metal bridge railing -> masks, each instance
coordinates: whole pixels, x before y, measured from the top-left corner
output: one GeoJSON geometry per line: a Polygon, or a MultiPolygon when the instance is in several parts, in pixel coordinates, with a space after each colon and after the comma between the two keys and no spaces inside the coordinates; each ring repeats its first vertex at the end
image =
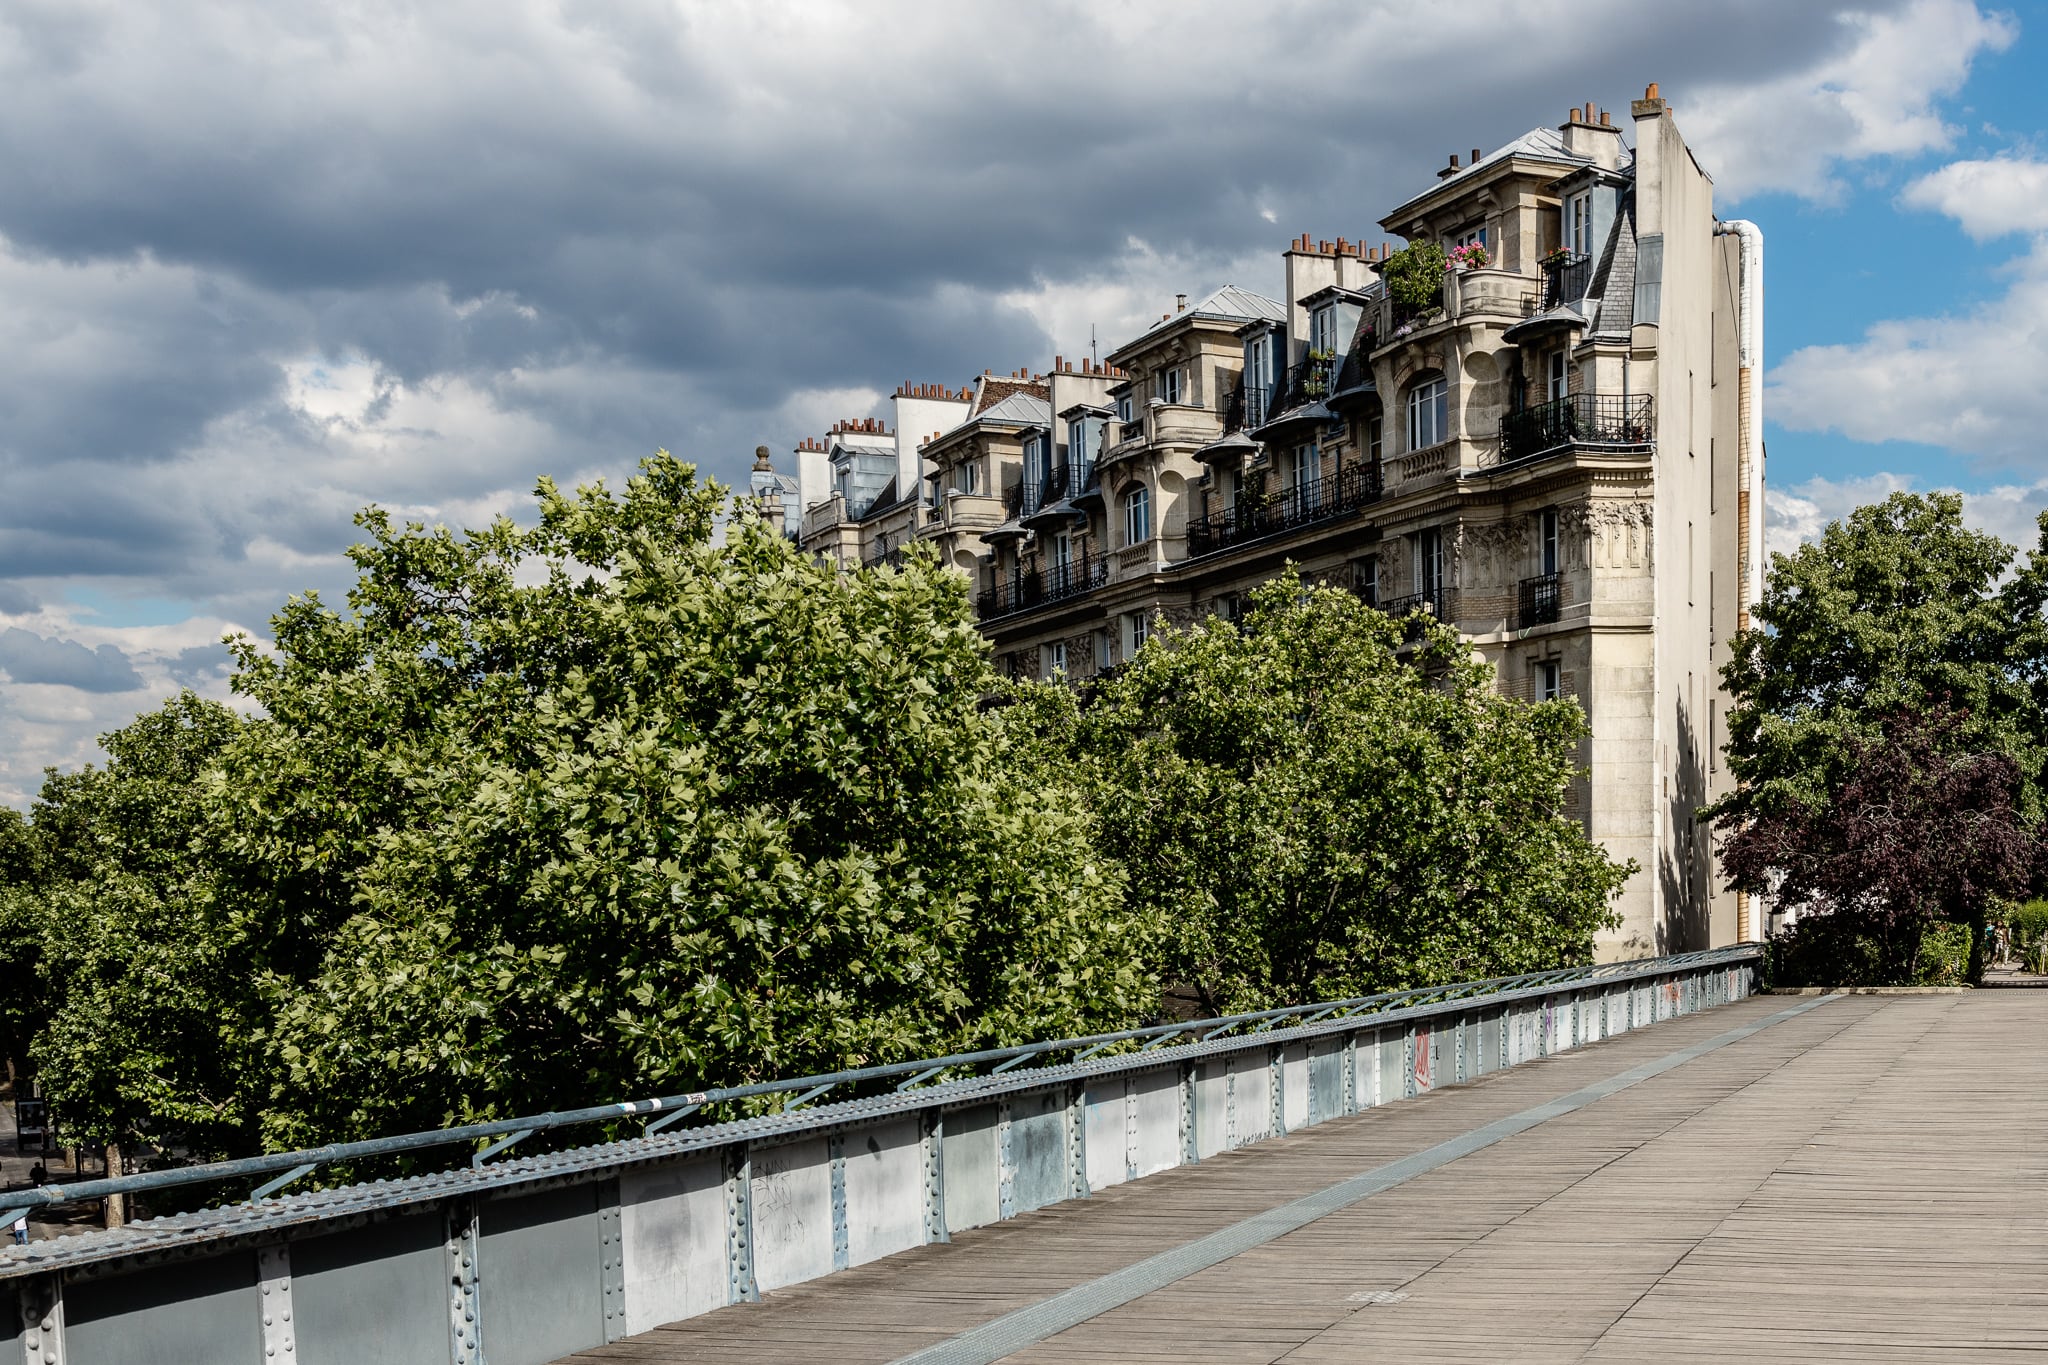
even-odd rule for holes
{"type": "Polygon", "coordinates": [[[1326,1021],[1338,1025],[1370,1016],[1437,1006],[1453,1010],[1460,1002],[1640,976],[1647,967],[1664,974],[1756,951],[1737,947],[1669,957],[1579,967],[1376,994],[1361,997],[1018,1045],[745,1085],[684,1092],[225,1161],[9,1192],[0,1196],[0,1227],[25,1212],[127,1194],[143,1194],[170,1189],[256,1182],[248,1200],[261,1201],[324,1167],[467,1144],[484,1144],[469,1157],[474,1169],[538,1134],[629,1119],[645,1120],[641,1137],[651,1137],[711,1107],[775,1096],[791,1096],[775,1112],[792,1114],[833,1091],[850,1091],[891,1081],[895,1092],[909,1091],[941,1077],[952,1080],[1017,1071],[1031,1063],[1084,1061],[1114,1049],[1147,1054],[1172,1045],[1298,1029],[1326,1021]]]}

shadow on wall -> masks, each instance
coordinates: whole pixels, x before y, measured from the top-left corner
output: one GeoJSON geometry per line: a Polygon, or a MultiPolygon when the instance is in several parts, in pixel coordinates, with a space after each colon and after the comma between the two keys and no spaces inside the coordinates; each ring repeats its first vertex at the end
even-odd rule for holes
{"type": "Polygon", "coordinates": [[[1697,818],[1697,812],[1708,800],[1705,765],[1699,734],[1687,702],[1679,701],[1676,738],[1678,759],[1667,796],[1668,820],[1657,869],[1665,912],[1658,921],[1656,953],[1665,954],[1701,950],[1710,946],[1711,870],[1708,845],[1711,830],[1697,818]]]}

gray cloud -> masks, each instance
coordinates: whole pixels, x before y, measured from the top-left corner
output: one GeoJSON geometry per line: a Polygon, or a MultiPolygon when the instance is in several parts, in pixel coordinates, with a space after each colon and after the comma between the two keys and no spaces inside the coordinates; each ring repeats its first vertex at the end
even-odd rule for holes
{"type": "Polygon", "coordinates": [[[55,684],[94,693],[127,692],[143,686],[143,680],[120,649],[108,643],[92,650],[74,641],[49,639],[29,631],[13,627],[0,631],[0,671],[16,684],[55,684]]]}
{"type": "MultiPolygon", "coordinates": [[[[1889,18],[1961,33],[1966,0],[1870,0],[1853,8],[1748,0],[1652,7],[1635,0],[1473,0],[1455,14],[1416,2],[1129,7],[1063,0],[1003,18],[961,4],[458,1],[436,5],[129,7],[102,0],[13,0],[0,20],[0,354],[0,591],[47,604],[76,582],[258,628],[288,592],[345,589],[351,513],[372,500],[414,516],[466,520],[521,506],[537,474],[617,476],[657,445],[738,481],[757,441],[784,450],[818,421],[819,392],[858,395],[1081,353],[1092,322],[1111,346],[1172,300],[1226,279],[1277,290],[1277,248],[1294,233],[1378,237],[1374,216],[1428,183],[1447,152],[1492,145],[1591,97],[1617,110],[1656,78],[1723,187],[1800,183],[1781,151],[1841,117],[1833,91],[1858,92],[1866,35],[1889,18]],[[1781,93],[1824,87],[1818,106],[1781,93]]],[[[1910,80],[1882,69],[1859,106],[1919,113],[1949,75],[1910,80]]],[[[160,656],[151,684],[202,666],[160,656]]]]}

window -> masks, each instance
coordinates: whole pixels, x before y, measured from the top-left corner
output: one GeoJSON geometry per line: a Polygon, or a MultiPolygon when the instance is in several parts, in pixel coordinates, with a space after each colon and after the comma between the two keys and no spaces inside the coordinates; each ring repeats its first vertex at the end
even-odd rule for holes
{"type": "Polygon", "coordinates": [[[1383,454],[1383,421],[1381,416],[1376,413],[1366,420],[1366,452],[1371,463],[1378,465],[1383,454]]]}
{"type": "Polygon", "coordinates": [[[1123,618],[1124,658],[1128,659],[1135,656],[1143,647],[1148,637],[1148,620],[1143,610],[1127,613],[1123,618]]]}
{"type": "Polygon", "coordinates": [[[1052,453],[1049,433],[1039,432],[1028,438],[1025,445],[1024,455],[1027,481],[1037,484],[1041,488],[1050,480],[1052,469],[1052,453]]]}
{"type": "Polygon", "coordinates": [[[1265,419],[1269,390],[1273,381],[1271,339],[1263,334],[1249,341],[1246,348],[1246,363],[1243,381],[1246,395],[1246,417],[1248,425],[1257,426],[1265,419]]]}
{"type": "Polygon", "coordinates": [[[1309,350],[1332,355],[1336,348],[1336,327],[1335,310],[1333,306],[1326,306],[1313,311],[1310,320],[1309,350]]]}
{"type": "Polygon", "coordinates": [[[1556,660],[1542,660],[1532,664],[1531,693],[1532,699],[1538,701],[1556,700],[1562,695],[1560,663],[1556,660]]]}
{"type": "Polygon", "coordinates": [[[1067,644],[1063,641],[1051,645],[1047,654],[1047,678],[1052,679],[1059,679],[1068,672],[1067,644]]]}
{"type": "Polygon", "coordinates": [[[1561,400],[1567,396],[1567,356],[1565,351],[1561,349],[1550,354],[1547,359],[1546,388],[1546,399],[1550,401],[1561,400]]]}
{"type": "Polygon", "coordinates": [[[1128,425],[1132,422],[1134,408],[1132,395],[1125,393],[1116,399],[1116,414],[1120,424],[1128,425]]]}
{"type": "Polygon", "coordinates": [[[1142,545],[1150,540],[1149,490],[1141,485],[1130,490],[1123,499],[1125,546],[1142,545]]]}
{"type": "Polygon", "coordinates": [[[1411,386],[1407,395],[1408,449],[1414,451],[1434,446],[1448,439],[1448,393],[1444,376],[1438,372],[1419,377],[1411,386]]]}
{"type": "Polygon", "coordinates": [[[1220,511],[1230,511],[1236,507],[1238,500],[1239,477],[1236,471],[1227,469],[1219,469],[1216,474],[1217,506],[1220,511]]]}
{"type": "Polygon", "coordinates": [[[1442,592],[1445,567],[1441,531],[1435,527],[1420,533],[1415,539],[1415,581],[1418,592],[1434,601],[1442,592]]]}
{"type": "Polygon", "coordinates": [[[1379,569],[1379,556],[1370,555],[1357,562],[1354,568],[1354,587],[1363,601],[1370,607],[1377,607],[1380,602],[1379,569]]]}
{"type": "Polygon", "coordinates": [[[969,495],[977,494],[980,488],[979,469],[979,461],[969,461],[957,466],[955,473],[955,487],[958,492],[969,495]]]}
{"type": "Polygon", "coordinates": [[[1564,246],[1567,251],[1576,255],[1590,255],[1592,238],[1590,191],[1583,191],[1568,197],[1563,207],[1564,246]]]}
{"type": "Polygon", "coordinates": [[[1183,404],[1186,387],[1186,367],[1172,367],[1161,371],[1155,377],[1155,396],[1165,403],[1171,405],[1183,404]]]}
{"type": "Polygon", "coordinates": [[[1213,614],[1225,621],[1236,624],[1241,621],[1243,608],[1241,596],[1234,593],[1226,593],[1218,596],[1213,602],[1213,614]]]}
{"type": "Polygon", "coordinates": [[[1071,564],[1073,559],[1072,532],[1061,531],[1055,536],[1050,547],[1051,562],[1055,568],[1063,570],[1071,564]]]}
{"type": "Polygon", "coordinates": [[[1318,447],[1313,443],[1297,447],[1291,452],[1289,473],[1291,486],[1295,489],[1301,510],[1306,511],[1312,510],[1318,505],[1320,496],[1320,460],[1318,447]]]}
{"type": "Polygon", "coordinates": [[[1559,572],[1559,537],[1558,515],[1555,509],[1548,509],[1538,514],[1539,573],[1543,575],[1553,575],[1559,572]]]}
{"type": "Polygon", "coordinates": [[[1468,227],[1453,236],[1451,247],[1475,245],[1485,249],[1487,245],[1487,230],[1482,222],[1468,227]]]}

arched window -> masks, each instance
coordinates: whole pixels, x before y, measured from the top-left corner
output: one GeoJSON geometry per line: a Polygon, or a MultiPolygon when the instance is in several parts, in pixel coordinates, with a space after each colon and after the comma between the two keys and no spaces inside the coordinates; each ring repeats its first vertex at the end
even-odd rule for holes
{"type": "Polygon", "coordinates": [[[1410,386],[1407,397],[1407,448],[1411,451],[1421,450],[1449,439],[1447,385],[1442,373],[1431,372],[1417,377],[1410,386]]]}
{"type": "Polygon", "coordinates": [[[1141,485],[1131,489],[1123,496],[1124,528],[1124,543],[1127,547],[1144,544],[1151,538],[1150,525],[1149,490],[1141,485]]]}

